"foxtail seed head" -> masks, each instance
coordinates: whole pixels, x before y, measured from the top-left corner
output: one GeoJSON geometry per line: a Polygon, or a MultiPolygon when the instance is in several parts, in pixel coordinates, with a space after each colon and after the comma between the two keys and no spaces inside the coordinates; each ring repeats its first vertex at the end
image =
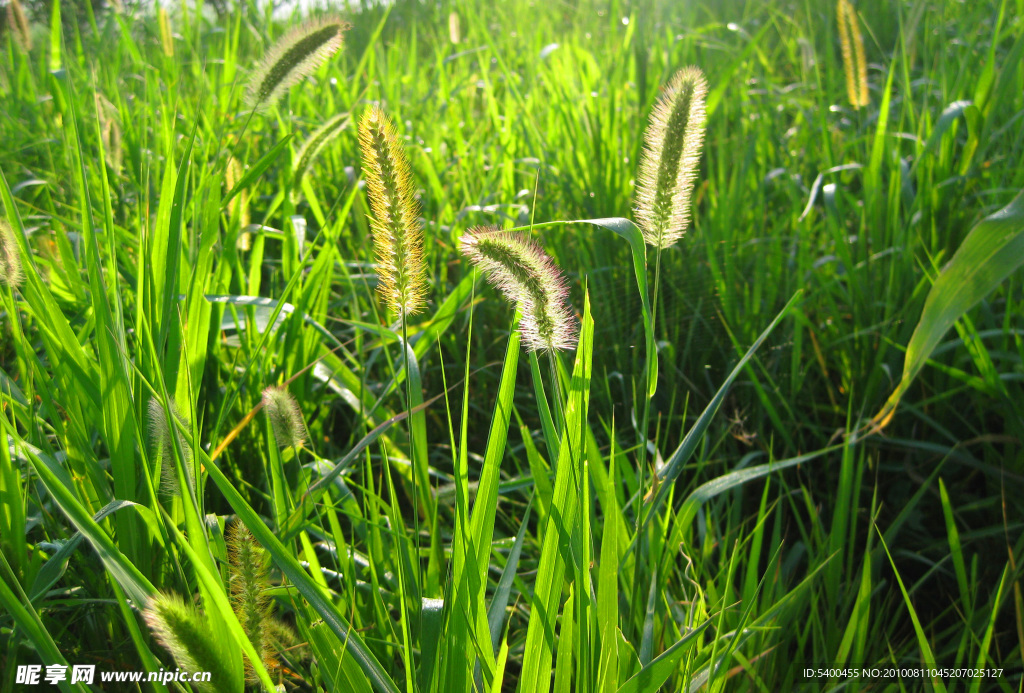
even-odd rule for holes
{"type": "Polygon", "coordinates": [[[298,186],[314,160],[319,155],[323,148],[339,135],[342,131],[348,127],[350,120],[348,113],[341,113],[330,118],[307,138],[296,154],[293,175],[294,186],[298,186]]]}
{"type": "MultiPolygon", "coordinates": [[[[274,670],[278,664],[271,651],[272,632],[268,627],[271,620],[272,603],[265,592],[270,587],[267,553],[256,541],[246,526],[241,521],[237,521],[228,530],[227,543],[229,554],[229,576],[232,607],[244,631],[268,670],[274,670]]],[[[254,685],[258,680],[250,661],[246,657],[245,668],[246,680],[254,685]]]]}
{"type": "Polygon", "coordinates": [[[29,23],[20,0],[10,0],[7,6],[8,20],[8,26],[14,30],[16,41],[25,52],[31,51],[32,45],[32,38],[29,23]]]}
{"type": "Polygon", "coordinates": [[[307,439],[305,426],[299,406],[294,397],[283,387],[270,386],[263,391],[262,400],[273,429],[274,436],[279,446],[301,448],[307,439]]]}
{"type": "Polygon", "coordinates": [[[476,227],[468,231],[461,239],[460,252],[486,273],[487,280],[519,307],[522,313],[520,329],[528,351],[568,349],[575,345],[575,323],[566,301],[568,291],[561,273],[550,257],[527,235],[498,229],[494,227],[476,227]]]}
{"type": "MultiPolygon", "coordinates": [[[[169,429],[167,416],[163,405],[155,397],[148,402],[148,414],[150,433],[155,446],[161,457],[161,488],[168,493],[180,493],[180,487],[174,466],[175,462],[174,447],[171,435],[175,436],[183,456],[183,468],[189,487],[193,492],[195,486],[191,450],[187,442],[175,425],[169,429]]],[[[188,421],[172,399],[170,405],[171,415],[181,424],[187,426],[188,421]]]]}
{"type": "Polygon", "coordinates": [[[171,29],[169,16],[165,7],[159,7],[158,12],[158,20],[162,49],[166,57],[174,58],[174,53],[173,35],[171,29]]]}
{"type": "Polygon", "coordinates": [[[850,104],[856,109],[869,105],[867,78],[867,70],[863,37],[859,28],[856,12],[848,0],[838,0],[836,10],[839,27],[842,56],[847,89],[847,94],[850,104]]]}
{"type": "Polygon", "coordinates": [[[14,236],[14,232],[5,219],[0,218],[0,284],[6,285],[12,288],[19,286],[23,278],[22,269],[18,247],[14,236]]]}
{"type": "Polygon", "coordinates": [[[415,314],[421,309],[426,291],[425,269],[423,260],[422,231],[419,219],[419,208],[414,197],[410,166],[393,125],[385,113],[376,106],[371,106],[359,121],[359,140],[362,152],[364,173],[372,215],[371,222],[379,271],[378,292],[385,304],[394,312],[400,314],[415,314]]]}
{"type": "Polygon", "coordinates": [[[95,95],[96,109],[100,125],[101,141],[106,162],[116,175],[120,174],[123,159],[120,117],[117,107],[97,91],[95,95]]]}
{"type": "MultiPolygon", "coordinates": [[[[249,196],[248,189],[243,189],[229,201],[227,208],[231,222],[237,221],[240,231],[236,241],[236,248],[243,251],[251,250],[251,243],[252,233],[246,230],[250,223],[251,218],[249,208],[249,196]]],[[[229,155],[225,171],[224,182],[224,192],[226,193],[234,189],[243,177],[243,169],[241,163],[233,156],[229,155]]]]}
{"type": "Polygon", "coordinates": [[[209,621],[194,605],[185,603],[177,594],[157,593],[149,602],[142,613],[147,624],[160,644],[171,653],[179,668],[189,671],[211,671],[210,682],[192,684],[199,691],[219,691],[233,678],[231,668],[221,655],[221,651],[213,639],[209,621]]]}
{"type": "Polygon", "coordinates": [[[668,248],[682,237],[689,226],[691,214],[690,200],[704,137],[707,82],[700,68],[688,67],[679,71],[666,87],[664,95],[655,106],[645,136],[645,147],[639,167],[635,214],[647,243],[657,248],[668,248]]]}
{"type": "Polygon", "coordinates": [[[337,52],[342,44],[342,35],[349,25],[339,18],[331,17],[308,22],[291,30],[272,46],[256,68],[249,82],[245,98],[246,106],[262,113],[271,108],[290,87],[310,74],[337,52]]]}

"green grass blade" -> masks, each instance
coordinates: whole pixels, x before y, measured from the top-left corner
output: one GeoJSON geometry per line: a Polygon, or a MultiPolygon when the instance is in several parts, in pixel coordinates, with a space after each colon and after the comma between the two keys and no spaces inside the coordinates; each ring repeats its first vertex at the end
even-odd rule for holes
{"type": "MultiPolygon", "coordinates": [[[[875,526],[876,531],[881,541],[884,550],[888,558],[911,619],[920,652],[922,666],[929,668],[941,666],[934,654],[930,645],[926,634],[896,565],[884,536],[880,530],[875,526]]],[[[945,693],[946,688],[941,678],[935,676],[929,677],[932,687],[941,693],[945,693]]]]}
{"type": "Polygon", "coordinates": [[[511,549],[488,608],[488,621],[492,644],[496,652],[499,648],[501,636],[505,625],[506,610],[511,595],[511,591],[524,543],[533,502],[532,496],[523,513],[523,518],[511,549]]]}
{"type": "Polygon", "coordinates": [[[279,141],[247,170],[232,189],[221,199],[221,207],[226,210],[227,206],[236,195],[250,185],[266,171],[286,149],[294,135],[288,134],[279,141]]]}
{"type": "Polygon", "coordinates": [[[682,637],[618,688],[617,693],[656,693],[677,667],[679,659],[687,652],[686,646],[691,644],[710,626],[713,621],[708,619],[682,637]]]}
{"type": "MultiPolygon", "coordinates": [[[[186,189],[188,184],[192,153],[199,125],[198,117],[193,125],[189,138],[174,179],[173,195],[168,201],[170,205],[167,215],[167,226],[158,223],[152,246],[155,250],[153,272],[155,291],[155,299],[160,302],[161,307],[155,321],[158,331],[157,349],[163,349],[167,344],[167,339],[171,332],[171,327],[178,324],[177,312],[173,312],[173,306],[177,303],[179,294],[178,279],[181,256],[184,221],[186,189]]],[[[168,354],[168,359],[174,358],[173,365],[177,365],[178,353],[168,354]]],[[[161,207],[165,203],[162,198],[161,207]]]]}
{"type": "Polygon", "coordinates": [[[588,223],[612,231],[626,240],[630,245],[633,262],[633,267],[641,300],[646,346],[646,372],[647,398],[653,397],[657,389],[658,371],[657,350],[652,320],[653,314],[650,302],[647,278],[646,247],[641,231],[632,221],[624,218],[605,218],[599,219],[580,220],[570,223],[588,223]]]}
{"type": "Polygon", "coordinates": [[[443,636],[443,611],[444,603],[442,599],[424,598],[422,604],[421,612],[422,616],[421,641],[422,652],[419,685],[421,691],[428,691],[435,690],[434,683],[439,645],[443,636]]]}
{"type": "Polygon", "coordinates": [[[490,428],[475,501],[469,514],[469,523],[466,529],[461,522],[456,524],[452,548],[452,613],[449,637],[450,659],[468,657],[450,670],[449,684],[457,690],[467,685],[466,677],[473,671],[473,653],[468,646],[470,641],[476,643],[481,655],[479,664],[484,674],[485,686],[491,682],[495,666],[493,641],[490,635],[485,598],[486,570],[489,560],[497,504],[501,462],[504,456],[512,410],[520,348],[520,334],[517,329],[510,334],[490,428]]]}
{"type": "MultiPolygon", "coordinates": [[[[4,554],[0,551],[0,565],[4,569],[0,574],[0,605],[32,643],[40,656],[44,665],[62,665],[67,668],[67,663],[33,607],[19,587],[17,596],[10,585],[18,585],[17,580],[4,554]]],[[[85,693],[89,689],[83,684],[72,685],[68,678],[59,680],[58,685],[62,691],[69,692],[74,691],[85,693]]]]}
{"type": "Polygon", "coordinates": [[[574,607],[577,600],[574,595],[575,583],[569,587],[569,593],[563,605],[560,624],[554,674],[553,689],[554,693],[570,693],[574,690],[571,686],[574,652],[580,653],[578,644],[574,643],[574,607]]]}
{"type": "Polygon", "coordinates": [[[927,297],[920,319],[908,344],[902,377],[897,387],[873,421],[877,426],[885,426],[894,414],[899,402],[942,338],[959,318],[993,290],[1024,263],[1024,189],[1006,207],[987,217],[973,227],[953,256],[937,277],[927,297]]]}
{"type": "Polygon", "coordinates": [[[24,452],[33,469],[60,509],[91,544],[108,570],[126,592],[136,605],[144,604],[156,590],[149,580],[124,555],[60,479],[52,468],[57,462],[43,460],[43,452],[20,440],[6,419],[0,419],[8,434],[24,452]]]}
{"type": "MultiPolygon", "coordinates": [[[[46,562],[36,575],[30,590],[30,601],[36,602],[58,581],[67,569],[68,562],[83,538],[83,534],[79,530],[57,550],[46,562]]],[[[110,514],[127,507],[139,507],[135,502],[123,500],[113,500],[92,517],[97,524],[110,514]]]]}

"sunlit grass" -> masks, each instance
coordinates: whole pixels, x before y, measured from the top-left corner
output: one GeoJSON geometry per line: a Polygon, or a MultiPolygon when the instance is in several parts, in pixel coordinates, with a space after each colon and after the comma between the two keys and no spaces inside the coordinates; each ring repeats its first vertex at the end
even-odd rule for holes
{"type": "Polygon", "coordinates": [[[968,232],[1024,189],[1024,9],[1019,1],[943,4],[840,3],[864,41],[867,85],[850,107],[836,9],[830,3],[723,3],[403,3],[351,13],[340,51],[291,87],[245,101],[259,59],[301,19],[273,23],[269,10],[236,4],[223,17],[174,4],[150,15],[57,11],[0,37],[0,216],[11,228],[0,235],[0,691],[15,691],[18,664],[97,664],[99,671],[174,669],[179,651],[151,614],[170,608],[224,671],[214,690],[282,684],[291,691],[615,691],[880,689],[877,680],[808,680],[804,667],[1001,667],[996,679],[904,679],[905,690],[1020,690],[1024,658],[1023,325],[1018,216],[968,232]],[[631,222],[643,132],[663,87],[687,64],[707,76],[707,127],[684,238],[655,257],[631,222]],[[355,124],[375,104],[387,112],[406,155],[423,231],[414,317],[379,299],[375,223],[355,124]],[[567,351],[532,351],[508,302],[458,254],[464,234],[477,225],[520,229],[565,273],[576,332],[567,351]],[[914,375],[882,434],[867,426],[899,385],[906,350],[936,276],[962,246],[979,258],[998,232],[1002,259],[964,296],[983,297],[928,354],[913,346],[914,375]],[[248,611],[239,603],[239,541],[271,566],[252,563],[248,611]]]}

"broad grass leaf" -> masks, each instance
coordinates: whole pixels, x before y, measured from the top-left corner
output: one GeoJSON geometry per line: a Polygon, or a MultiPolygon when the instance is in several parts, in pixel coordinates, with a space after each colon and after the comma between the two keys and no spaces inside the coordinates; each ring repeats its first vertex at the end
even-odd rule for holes
{"type": "Polygon", "coordinates": [[[903,373],[899,384],[882,409],[871,422],[879,428],[884,427],[891,419],[901,399],[944,335],[955,322],[1024,263],[1024,190],[1007,206],[979,222],[969,233],[959,248],[937,277],[929,293],[920,319],[907,347],[903,373]]]}

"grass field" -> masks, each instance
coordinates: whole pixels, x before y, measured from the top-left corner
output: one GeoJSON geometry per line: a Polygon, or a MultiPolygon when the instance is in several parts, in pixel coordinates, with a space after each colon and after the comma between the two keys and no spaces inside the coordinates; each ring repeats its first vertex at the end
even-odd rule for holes
{"type": "MultiPolygon", "coordinates": [[[[253,114],[244,97],[255,64],[299,19],[251,3],[155,5],[149,12],[50,6],[20,22],[13,6],[0,39],[0,217],[8,226],[0,251],[0,692],[42,689],[49,665],[96,665],[93,690],[560,691],[1024,691],[1024,681],[1024,233],[1024,0],[807,2],[782,0],[503,2],[401,2],[347,10],[343,47],[272,105],[253,114]],[[686,237],[659,255],[630,223],[645,129],[663,85],[688,64],[707,74],[707,129],[686,237]],[[423,216],[425,307],[402,322],[382,303],[357,122],[374,103],[394,120],[423,216]],[[527,352],[512,307],[458,251],[463,234],[478,225],[525,228],[564,273],[579,330],[574,350],[527,352]],[[101,673],[211,671],[210,682],[101,682],[101,673]],[[846,58],[837,14],[851,5],[846,58]],[[302,146],[330,121],[316,157],[302,146]],[[42,665],[39,687],[25,680],[31,665],[42,665]]],[[[61,690],[91,690],[68,673],[61,690]]]]}

